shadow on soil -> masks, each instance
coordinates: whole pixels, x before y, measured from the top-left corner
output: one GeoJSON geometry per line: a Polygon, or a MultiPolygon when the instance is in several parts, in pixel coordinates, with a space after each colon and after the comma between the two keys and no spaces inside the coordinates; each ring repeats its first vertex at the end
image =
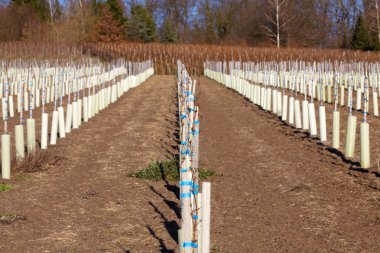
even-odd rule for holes
{"type": "MultiPolygon", "coordinates": [[[[178,231],[179,227],[178,223],[174,220],[169,220],[162,212],[159,208],[150,201],[149,200],[149,204],[154,210],[161,218],[165,228],[168,233],[174,241],[178,242],[178,231]]],[[[164,202],[176,215],[179,220],[180,218],[180,209],[177,203],[166,198],[160,193],[152,186],[150,186],[151,191],[160,197],[164,202]]],[[[163,252],[173,253],[176,251],[168,249],[163,239],[159,237],[151,227],[147,226],[149,232],[160,244],[160,251],[163,252]]],[[[177,199],[179,199],[179,187],[174,184],[170,184],[168,180],[164,179],[165,183],[165,186],[168,191],[174,193],[177,199]]]]}
{"type": "Polygon", "coordinates": [[[152,202],[149,202],[149,204],[161,218],[163,221],[163,223],[167,231],[174,241],[178,242],[178,232],[179,226],[175,220],[168,220],[166,216],[159,210],[159,208],[155,206],[152,202]]]}
{"type": "Polygon", "coordinates": [[[334,148],[330,147],[327,146],[321,143],[325,148],[327,151],[335,155],[341,159],[344,163],[351,165],[351,166],[349,169],[352,171],[358,172],[366,174],[372,174],[376,177],[380,177],[380,173],[375,171],[371,171],[360,167],[360,162],[356,162],[346,158],[344,154],[340,151],[334,148]]]}
{"type": "MultiPolygon", "coordinates": [[[[177,218],[180,218],[180,210],[178,204],[175,202],[167,199],[152,186],[150,186],[151,191],[153,192],[157,195],[162,198],[162,199],[169,208],[176,214],[177,218]]],[[[178,187],[177,188],[178,190],[178,187]]]]}
{"type": "Polygon", "coordinates": [[[340,151],[336,149],[331,147],[327,147],[326,150],[333,154],[334,154],[340,158],[343,162],[351,165],[352,166],[352,170],[356,170],[356,169],[360,168],[360,164],[359,162],[355,162],[351,160],[346,158],[344,154],[340,151]]]}
{"type": "MultiPolygon", "coordinates": [[[[380,173],[376,171],[367,170],[360,167],[360,162],[350,160],[346,158],[344,154],[340,151],[334,148],[330,147],[319,141],[319,138],[315,136],[311,136],[309,132],[302,131],[297,129],[292,126],[281,120],[281,117],[279,117],[266,111],[263,111],[258,105],[251,107],[261,115],[269,119],[268,123],[276,124],[285,130],[289,130],[289,128],[293,130],[292,134],[286,133],[284,134],[294,136],[298,135],[301,140],[310,140],[314,142],[328,152],[333,155],[340,159],[344,163],[350,165],[349,171],[353,171],[365,174],[371,174],[376,177],[380,177],[380,173]],[[273,119],[280,119],[274,121],[273,119]]],[[[242,98],[251,105],[254,105],[246,98],[242,98]]],[[[238,93],[235,90],[227,89],[234,93],[238,93]]]]}
{"type": "Polygon", "coordinates": [[[149,232],[160,244],[160,252],[165,253],[173,253],[176,251],[168,249],[163,239],[158,236],[157,235],[153,229],[149,226],[146,226],[146,227],[149,232]]]}
{"type": "MultiPolygon", "coordinates": [[[[159,208],[150,201],[148,203],[161,218],[165,228],[168,233],[174,241],[178,244],[178,232],[179,226],[177,221],[168,219],[159,208]]],[[[176,145],[169,145],[172,150],[166,149],[166,151],[178,161],[179,157],[178,152],[173,152],[173,150],[178,150],[180,142],[179,121],[180,121],[179,116],[178,110],[176,110],[175,115],[175,121],[166,118],[167,121],[174,125],[174,130],[170,129],[172,139],[175,141],[176,145]]],[[[150,186],[150,190],[162,199],[165,204],[173,211],[178,219],[180,219],[180,209],[178,203],[174,201],[168,199],[154,188],[153,186],[150,186]]],[[[160,245],[160,252],[167,253],[173,253],[177,251],[169,249],[165,243],[164,239],[158,236],[156,232],[150,226],[146,226],[147,229],[154,239],[155,238],[159,243],[160,245]]],[[[180,195],[179,187],[174,183],[170,183],[163,175],[162,179],[165,183],[165,188],[170,192],[174,194],[177,200],[179,200],[179,193],[180,195]]],[[[161,174],[164,175],[163,168],[161,168],[161,174]]],[[[175,97],[175,104],[178,98],[175,97]]]]}

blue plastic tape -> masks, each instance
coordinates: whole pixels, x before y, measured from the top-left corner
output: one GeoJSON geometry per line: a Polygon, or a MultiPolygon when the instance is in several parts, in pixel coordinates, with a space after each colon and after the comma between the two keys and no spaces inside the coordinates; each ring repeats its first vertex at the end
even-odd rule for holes
{"type": "Polygon", "coordinates": [[[192,186],[193,184],[193,182],[191,181],[180,181],[180,186],[192,186]]]}
{"type": "Polygon", "coordinates": [[[191,197],[191,193],[181,193],[181,198],[190,198],[191,197]]]}
{"type": "Polygon", "coordinates": [[[190,150],[181,150],[181,154],[190,154],[190,150]]]}
{"type": "Polygon", "coordinates": [[[182,246],[185,248],[186,247],[198,248],[198,244],[191,242],[183,242],[182,246]]]}

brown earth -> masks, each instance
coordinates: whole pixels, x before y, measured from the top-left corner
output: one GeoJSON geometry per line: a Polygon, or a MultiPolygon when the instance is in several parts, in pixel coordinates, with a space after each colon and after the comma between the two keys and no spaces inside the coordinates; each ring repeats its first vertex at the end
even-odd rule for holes
{"type": "MultiPolygon", "coordinates": [[[[212,230],[211,235],[213,252],[379,252],[380,212],[379,176],[375,172],[358,170],[352,162],[346,161],[336,152],[304,133],[284,124],[275,116],[263,111],[234,92],[203,77],[199,81],[199,100],[201,111],[200,165],[219,173],[212,180],[212,230]]],[[[0,222],[0,252],[177,252],[176,236],[179,220],[177,186],[168,182],[148,182],[128,177],[128,173],[144,167],[151,161],[170,158],[177,153],[177,111],[175,76],[154,76],[145,83],[129,92],[90,121],[71,133],[66,139],[58,141],[58,145],[47,150],[49,155],[59,155],[61,160],[49,166],[48,170],[29,174],[30,178],[15,177],[11,181],[17,189],[0,194],[0,217],[9,214],[16,219],[10,222],[0,222]]]]}
{"type": "MultiPolygon", "coordinates": [[[[351,165],[350,167],[353,172],[359,171],[369,175],[361,175],[370,178],[380,177],[380,166],[379,164],[380,160],[379,143],[380,141],[379,136],[380,122],[379,117],[373,115],[373,102],[370,100],[369,109],[369,113],[367,116],[367,121],[370,127],[370,156],[371,164],[370,168],[365,170],[360,167],[360,125],[363,121],[363,111],[354,109],[356,105],[356,91],[354,94],[353,103],[354,107],[352,111],[352,115],[357,117],[355,141],[355,149],[354,156],[348,159],[344,157],[347,127],[347,123],[349,114],[349,109],[346,105],[348,99],[348,93],[346,90],[344,99],[345,105],[343,106],[338,105],[337,110],[340,114],[340,145],[339,150],[332,149],[332,134],[334,103],[322,103],[326,110],[327,141],[323,143],[318,143],[318,145],[323,146],[331,152],[337,155],[345,162],[351,165]]],[[[317,141],[319,137],[319,110],[320,102],[314,100],[314,104],[316,115],[317,128],[318,136],[312,137],[317,141]]],[[[305,98],[304,95],[298,93],[297,95],[289,90],[283,90],[282,92],[290,97],[292,96],[296,99],[300,99],[301,109],[302,111],[302,102],[305,98]]],[[[372,182],[374,187],[380,188],[380,183],[378,179],[372,182]]],[[[298,133],[302,132],[303,137],[309,136],[308,131],[303,131],[299,129],[298,133]]],[[[362,109],[364,106],[362,97],[362,99],[362,109]]],[[[310,97],[307,97],[307,98],[310,103],[310,97]]],[[[372,92],[370,97],[372,101],[372,92]]],[[[295,127],[294,123],[291,127],[295,127]]],[[[338,97],[338,103],[340,100],[338,97]]],[[[287,119],[289,119],[288,115],[287,119]]]]}
{"type": "Polygon", "coordinates": [[[304,133],[284,124],[275,116],[258,108],[233,91],[203,77],[200,82],[201,133],[200,150],[201,165],[215,170],[222,175],[213,180],[212,197],[212,242],[215,252],[380,252],[380,244],[378,237],[380,230],[380,192],[378,187],[379,179],[377,174],[353,170],[351,163],[343,161],[341,157],[326,146],[309,137],[304,133]]]}
{"type": "Polygon", "coordinates": [[[173,139],[176,132],[176,91],[174,76],[155,76],[139,87],[131,90],[125,95],[88,122],[83,124],[79,130],[74,130],[65,140],[58,140],[58,145],[49,147],[47,152],[60,155],[63,159],[59,164],[46,171],[31,174],[31,178],[23,180],[12,179],[17,189],[0,194],[0,216],[9,215],[22,217],[8,224],[0,221],[0,252],[156,252],[161,248],[166,252],[176,248],[178,209],[176,198],[177,187],[166,182],[147,182],[128,177],[128,173],[142,168],[152,161],[171,158],[177,144],[173,139]]]}

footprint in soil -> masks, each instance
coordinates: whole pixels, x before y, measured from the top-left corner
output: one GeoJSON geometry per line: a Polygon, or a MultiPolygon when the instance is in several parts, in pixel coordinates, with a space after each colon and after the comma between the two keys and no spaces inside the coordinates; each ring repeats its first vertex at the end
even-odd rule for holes
{"type": "Polygon", "coordinates": [[[90,199],[99,195],[99,193],[97,192],[92,191],[90,192],[86,192],[88,193],[81,194],[80,199],[82,200],[86,200],[90,199]]]}
{"type": "Polygon", "coordinates": [[[311,189],[311,187],[301,183],[302,184],[299,184],[288,189],[280,193],[298,192],[305,191],[310,191],[311,189]]]}

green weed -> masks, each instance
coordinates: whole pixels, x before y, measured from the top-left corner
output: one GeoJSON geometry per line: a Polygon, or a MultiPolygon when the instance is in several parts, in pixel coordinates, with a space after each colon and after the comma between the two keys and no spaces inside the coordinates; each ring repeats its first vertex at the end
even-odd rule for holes
{"type": "MultiPolygon", "coordinates": [[[[175,181],[179,181],[179,171],[178,162],[175,158],[171,160],[151,162],[147,167],[143,169],[129,174],[130,177],[133,177],[146,180],[152,180],[156,181],[161,180],[175,181]]],[[[203,168],[199,168],[199,175],[200,179],[208,179],[217,174],[213,171],[203,168]]]]}

